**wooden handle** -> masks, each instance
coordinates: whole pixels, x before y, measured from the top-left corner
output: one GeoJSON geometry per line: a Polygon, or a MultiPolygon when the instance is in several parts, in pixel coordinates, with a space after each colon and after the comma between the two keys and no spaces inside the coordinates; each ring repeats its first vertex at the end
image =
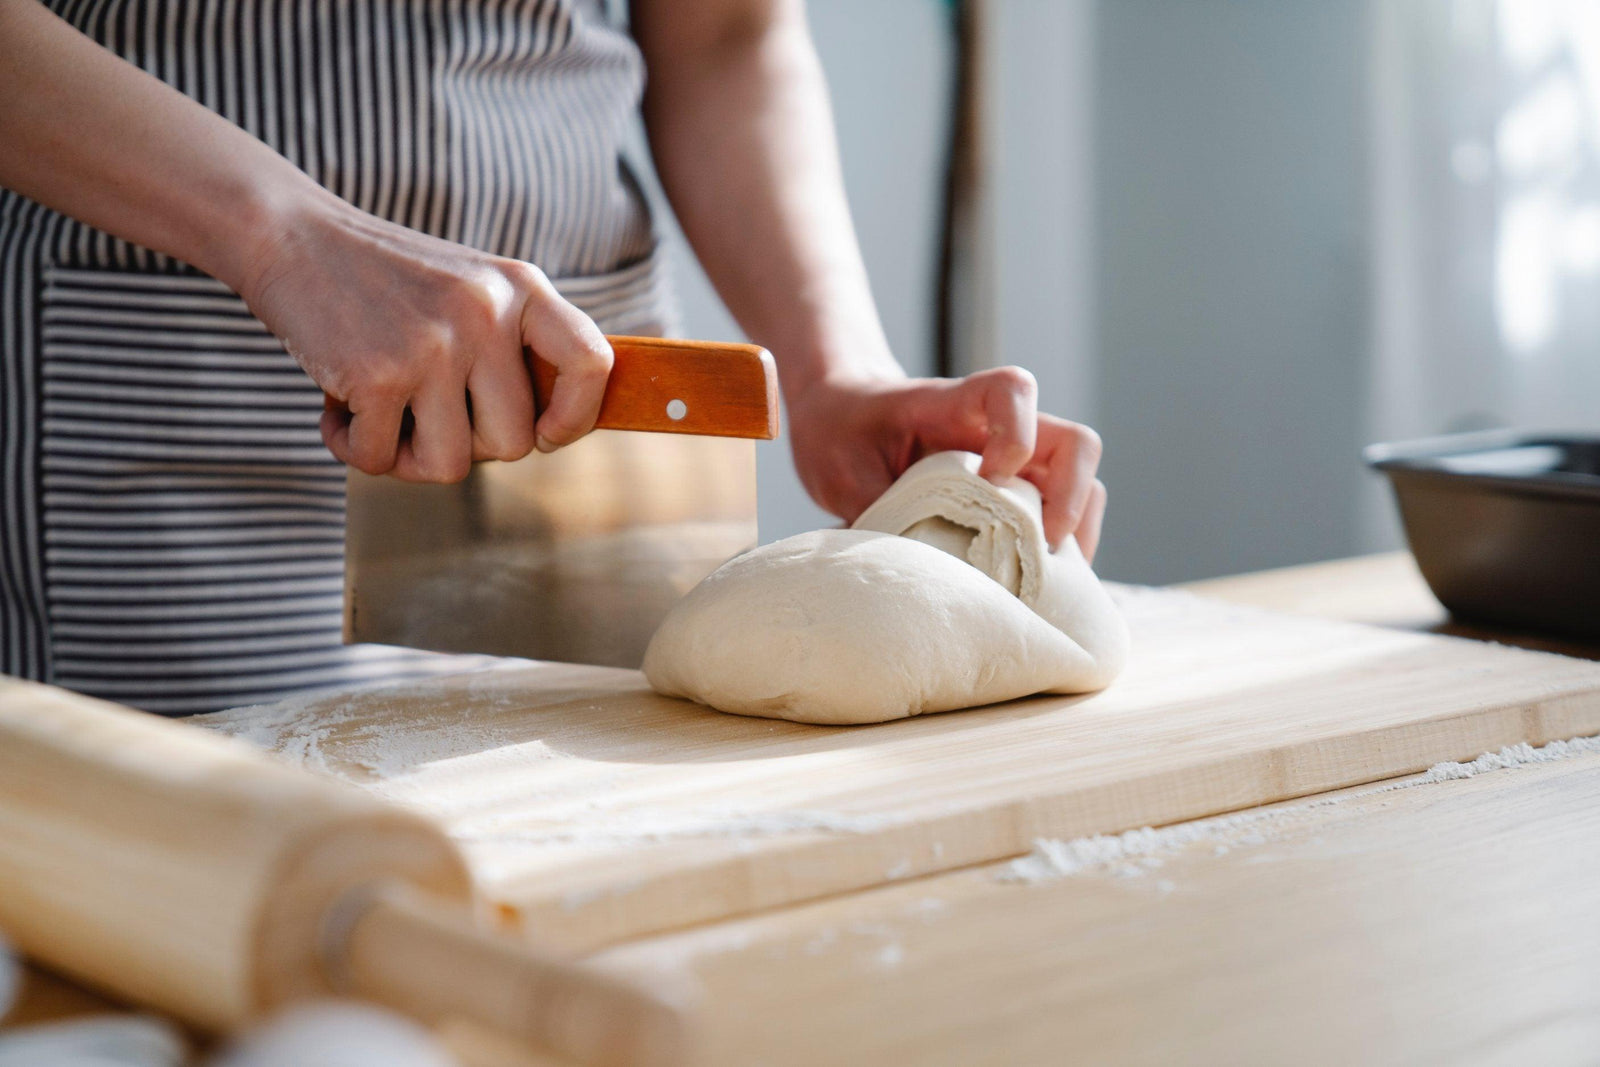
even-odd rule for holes
{"type": "MultiPolygon", "coordinates": [[[[595,428],[770,440],[777,437],[780,427],[778,382],[772,355],[759,345],[608,335],[615,359],[595,428]]],[[[558,373],[554,365],[535,356],[533,366],[537,410],[542,411],[549,402],[558,373]]],[[[325,393],[325,410],[347,411],[347,404],[325,393]]],[[[401,434],[409,435],[411,415],[407,408],[401,434]]]]}
{"type": "MultiPolygon", "coordinates": [[[[773,440],[779,432],[778,382],[772,356],[756,345],[609,335],[615,360],[598,415],[597,428],[773,440]]],[[[556,366],[535,357],[534,374],[537,403],[541,411],[547,405],[556,381],[556,366]]]]}
{"type": "Polygon", "coordinates": [[[199,728],[36,683],[0,678],[0,928],[25,954],[100,988],[171,1013],[208,1030],[231,1031],[292,998],[329,995],[319,941],[325,915],[356,888],[384,880],[404,881],[469,907],[472,885],[463,859],[438,827],[342,783],[291,766],[243,743],[199,728]]]}
{"type": "Polygon", "coordinates": [[[24,953],[84,981],[212,1030],[231,1031],[283,1003],[345,991],[376,1000],[426,1021],[462,1019],[579,1062],[610,1067],[681,1064],[688,1055],[687,1011],[665,993],[631,984],[588,964],[544,957],[522,940],[474,928],[470,875],[453,845],[435,825],[337,781],[294,768],[231,738],[54,688],[0,677],[0,928],[24,953]]]}
{"type": "Polygon", "coordinates": [[[394,882],[359,891],[328,931],[327,967],[342,978],[350,993],[377,1001],[432,1024],[461,1018],[579,1063],[601,1067],[669,1067],[688,1063],[691,1045],[685,991],[674,997],[669,989],[647,989],[581,964],[542,955],[519,939],[477,929],[463,910],[394,882]]]}

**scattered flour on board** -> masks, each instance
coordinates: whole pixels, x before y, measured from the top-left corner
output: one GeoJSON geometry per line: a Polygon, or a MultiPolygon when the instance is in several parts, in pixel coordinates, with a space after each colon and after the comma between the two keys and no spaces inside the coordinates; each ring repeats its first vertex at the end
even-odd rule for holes
{"type": "Polygon", "coordinates": [[[839,929],[828,927],[808,940],[802,950],[808,955],[819,955],[825,953],[838,942],[840,935],[839,929]]]}
{"type": "MultiPolygon", "coordinates": [[[[1311,817],[1314,810],[1377,794],[1472,777],[1484,773],[1600,753],[1600,735],[1555,741],[1536,748],[1526,743],[1509,746],[1467,762],[1446,761],[1436,764],[1424,773],[1340,797],[1323,798],[1283,808],[1251,810],[1157,828],[1145,827],[1114,835],[1098,835],[1068,840],[1038,838],[1032,852],[1007,864],[995,877],[1006,882],[1034,883],[1090,872],[1132,877],[1162,866],[1165,858],[1201,842],[1212,843],[1214,855],[1222,855],[1235,848],[1264,844],[1270,833],[1311,817]]],[[[1174,883],[1164,880],[1156,885],[1163,892],[1171,891],[1174,883]]]]}
{"type": "Polygon", "coordinates": [[[874,958],[876,965],[884,969],[893,969],[897,967],[903,962],[905,955],[903,946],[898,942],[892,942],[883,946],[876,954],[874,958]]]}
{"type": "Polygon", "coordinates": [[[1451,780],[1465,779],[1490,771],[1514,768],[1530,764],[1547,763],[1600,752],[1600,735],[1554,741],[1537,748],[1525,743],[1505,747],[1494,753],[1485,753],[1467,763],[1449,761],[1436,764],[1420,776],[1387,785],[1371,791],[1379,792],[1451,780]]]}
{"type": "MultiPolygon", "coordinates": [[[[471,771],[482,773],[498,761],[518,766],[533,758],[556,760],[570,758],[480,712],[486,707],[523,707],[527,693],[503,680],[503,670],[538,667],[523,661],[507,661],[467,673],[408,684],[398,708],[382,687],[341,696],[315,694],[271,704],[236,708],[195,720],[202,725],[271,752],[289,762],[360,783],[400,803],[410,800],[410,787],[450,760],[472,759],[471,771]],[[436,685],[471,696],[469,713],[419,711],[419,697],[436,685]]],[[[814,833],[871,834],[900,824],[901,816],[800,809],[753,811],[733,806],[707,805],[678,810],[635,807],[623,796],[571,796],[574,786],[564,780],[542,789],[520,776],[513,782],[516,801],[541,805],[537,815],[474,810],[447,813],[451,836],[466,847],[640,845],[709,838],[732,839],[738,848],[760,838],[814,833]]],[[[613,788],[615,781],[590,777],[583,780],[582,789],[613,788]]],[[[475,794],[474,809],[483,809],[489,796],[486,785],[475,794]]],[[[569,905],[577,908],[591,902],[580,892],[569,905]]]]}
{"type": "Polygon", "coordinates": [[[369,695],[360,695],[339,703],[319,701],[314,704],[284,703],[233,709],[201,724],[265,749],[290,762],[338,777],[364,776],[381,781],[400,778],[424,766],[456,756],[481,753],[505,742],[504,731],[491,725],[478,724],[463,716],[452,719],[447,729],[418,729],[416,719],[398,715],[390,718],[374,711],[381,706],[369,695]],[[337,733],[337,746],[329,744],[337,733]]]}
{"type": "MultiPolygon", "coordinates": [[[[453,716],[446,730],[418,729],[415,714],[390,714],[385,694],[397,686],[377,686],[338,696],[319,691],[270,704],[244,706],[193,719],[193,723],[270,751],[285,761],[346,778],[352,766],[379,780],[400,777],[429,762],[489,747],[502,739],[502,731],[466,716],[453,716]],[[337,767],[324,749],[337,734],[337,767]]],[[[474,708],[514,706],[526,699],[514,688],[498,688],[491,684],[504,671],[537,667],[526,660],[491,661],[470,671],[408,682],[401,696],[413,703],[416,696],[443,685],[471,694],[474,708]]]]}
{"type": "Polygon", "coordinates": [[[858,815],[817,810],[795,809],[756,813],[731,807],[708,806],[681,810],[612,809],[585,823],[571,823],[534,827],[516,825],[517,816],[500,819],[480,820],[469,826],[452,827],[452,836],[466,844],[484,840],[498,845],[515,844],[536,845],[654,844],[693,838],[733,838],[766,837],[810,833],[869,834],[897,825],[901,820],[894,816],[876,814],[858,815]]]}
{"type": "Polygon", "coordinates": [[[355,710],[349,705],[327,709],[320,700],[315,704],[287,700],[276,704],[244,706],[194,720],[197,724],[271,752],[292,763],[332,773],[321,747],[335,729],[355,718],[355,710]]]}

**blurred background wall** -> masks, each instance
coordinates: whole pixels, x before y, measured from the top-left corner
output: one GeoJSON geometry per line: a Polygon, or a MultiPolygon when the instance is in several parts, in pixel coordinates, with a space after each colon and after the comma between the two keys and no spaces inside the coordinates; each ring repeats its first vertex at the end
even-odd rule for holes
{"type": "MultiPolygon", "coordinates": [[[[1358,462],[1362,443],[1493,425],[1600,430],[1600,2],[1573,0],[989,0],[986,6],[987,278],[994,330],[977,363],[1018,362],[1036,371],[1046,409],[1094,424],[1106,438],[1110,513],[1098,570],[1113,579],[1165,582],[1377,550],[1400,543],[1388,500],[1358,462]]],[[[832,85],[849,194],[878,300],[896,353],[914,374],[931,368],[938,223],[954,64],[953,18],[944,0],[810,0],[813,31],[832,85]]],[[[804,499],[781,443],[761,448],[762,536],[769,540],[830,521],[804,499]]],[[[675,236],[685,333],[733,337],[737,331],[675,236]]]]}

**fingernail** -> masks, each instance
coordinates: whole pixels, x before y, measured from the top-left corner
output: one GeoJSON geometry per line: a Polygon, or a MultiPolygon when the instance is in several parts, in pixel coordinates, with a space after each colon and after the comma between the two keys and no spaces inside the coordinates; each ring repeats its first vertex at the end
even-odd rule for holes
{"type": "Polygon", "coordinates": [[[540,453],[554,453],[560,446],[550,441],[542,435],[536,435],[536,447],[540,453]]]}

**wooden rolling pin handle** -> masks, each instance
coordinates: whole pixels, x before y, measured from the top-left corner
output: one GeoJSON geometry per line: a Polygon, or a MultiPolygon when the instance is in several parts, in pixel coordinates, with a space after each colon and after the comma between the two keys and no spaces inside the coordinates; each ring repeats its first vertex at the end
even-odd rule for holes
{"type": "Polygon", "coordinates": [[[353,892],[330,911],[324,932],[323,962],[335,987],[436,1025],[450,1019],[466,1020],[538,1048],[593,1067],[679,1067],[690,1062],[691,1042],[687,992],[641,987],[575,962],[545,956],[517,938],[478,929],[460,907],[438,901],[398,883],[384,883],[353,892]]]}
{"type": "MultiPolygon", "coordinates": [[[[596,428],[773,440],[779,432],[779,398],[776,368],[770,353],[757,345],[608,335],[615,359],[596,422],[596,428]]],[[[557,367],[535,356],[533,370],[537,407],[543,411],[556,384],[557,367]]]]}

